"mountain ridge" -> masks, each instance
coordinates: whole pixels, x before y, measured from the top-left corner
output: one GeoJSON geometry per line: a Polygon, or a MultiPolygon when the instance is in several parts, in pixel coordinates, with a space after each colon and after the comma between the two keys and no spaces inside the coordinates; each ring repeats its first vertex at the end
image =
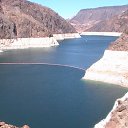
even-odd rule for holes
{"type": "Polygon", "coordinates": [[[53,11],[53,10],[49,8],[32,2],[25,0],[1,0],[0,3],[0,17],[1,21],[4,21],[4,23],[0,22],[0,31],[5,31],[5,27],[1,27],[4,26],[6,23],[6,33],[9,33],[6,37],[5,32],[3,35],[5,36],[1,36],[0,34],[0,38],[16,38],[14,37],[20,38],[39,37],[45,37],[54,34],[73,33],[77,32],[75,30],[65,19],[58,15],[59,14],[53,11]],[[10,29],[9,29],[11,25],[13,26],[12,30],[10,29]],[[10,36],[9,34],[12,34],[13,32],[13,37],[12,35],[10,36]],[[6,20],[6,21],[4,20],[5,18],[6,20]],[[11,24],[8,24],[9,23],[11,24]]]}
{"type": "Polygon", "coordinates": [[[89,9],[83,9],[78,12],[71,20],[70,18],[70,23],[75,27],[78,32],[90,31],[90,27],[91,28],[101,22],[107,20],[112,20],[110,19],[116,16],[121,14],[128,9],[128,5],[123,5],[121,6],[113,6],[101,7],[89,9]]]}

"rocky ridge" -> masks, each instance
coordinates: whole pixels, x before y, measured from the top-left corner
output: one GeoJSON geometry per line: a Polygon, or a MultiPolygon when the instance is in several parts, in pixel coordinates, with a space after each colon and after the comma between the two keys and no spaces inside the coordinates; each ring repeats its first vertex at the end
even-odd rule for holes
{"type": "Polygon", "coordinates": [[[104,20],[94,25],[85,31],[92,31],[103,32],[107,32],[105,31],[110,32],[121,32],[128,33],[128,10],[126,10],[126,11],[120,14],[115,16],[110,19],[104,20]]]}
{"type": "Polygon", "coordinates": [[[49,8],[40,5],[35,3],[30,2],[26,0],[1,0],[0,3],[0,33],[1,31],[0,36],[1,39],[16,38],[27,38],[34,37],[32,38],[39,37],[45,37],[53,34],[64,33],[72,33],[76,32],[74,28],[65,20],[61,17],[55,12],[49,8]]]}
{"type": "Polygon", "coordinates": [[[75,27],[78,32],[89,31],[109,31],[107,30],[112,31],[114,31],[112,25],[110,28],[108,25],[111,24],[112,21],[110,20],[114,17],[118,16],[128,9],[128,5],[124,5],[122,6],[118,6],[102,7],[90,9],[86,9],[80,10],[76,16],[71,19],[70,18],[70,23],[75,27]],[[108,20],[109,22],[110,23],[105,26],[108,26],[109,27],[104,27],[104,26],[108,20]],[[102,28],[103,30],[100,29],[102,28]]]}

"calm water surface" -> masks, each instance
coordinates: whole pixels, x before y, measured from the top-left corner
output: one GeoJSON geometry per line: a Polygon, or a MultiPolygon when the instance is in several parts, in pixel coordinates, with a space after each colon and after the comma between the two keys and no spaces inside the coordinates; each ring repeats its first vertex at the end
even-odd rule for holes
{"type": "MultiPolygon", "coordinates": [[[[124,94],[127,90],[126,88],[122,88],[118,86],[98,82],[86,81],[81,80],[85,72],[81,70],[69,67],[50,65],[37,65],[0,65],[0,120],[13,124],[19,125],[28,124],[32,128],[92,128],[95,123],[96,123],[106,116],[106,115],[111,109],[115,100],[124,94]]],[[[97,61],[103,54],[104,50],[108,45],[112,41],[116,39],[115,37],[92,36],[88,36],[81,39],[75,39],[62,41],[59,46],[50,48],[34,49],[18,50],[8,51],[1,53],[0,58],[0,63],[15,62],[36,62],[67,65],[74,66],[86,69],[93,63],[97,61]]]]}

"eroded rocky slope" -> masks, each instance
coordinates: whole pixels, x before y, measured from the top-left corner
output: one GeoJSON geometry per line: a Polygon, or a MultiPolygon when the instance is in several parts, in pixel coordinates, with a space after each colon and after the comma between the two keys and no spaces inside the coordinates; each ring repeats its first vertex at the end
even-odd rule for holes
{"type": "Polygon", "coordinates": [[[128,10],[127,10],[121,14],[115,16],[110,19],[104,20],[94,25],[85,31],[89,31],[104,32],[123,32],[128,33],[128,10]]]}
{"type": "Polygon", "coordinates": [[[125,96],[124,96],[121,98],[116,100],[116,101],[112,110],[105,119],[104,119],[97,124],[96,123],[95,128],[128,128],[128,93],[126,93],[125,96]]]}
{"type": "Polygon", "coordinates": [[[39,37],[43,37],[48,36],[52,34],[63,33],[71,33],[76,32],[74,28],[65,20],[61,17],[55,12],[49,8],[42,6],[38,4],[34,3],[24,0],[0,0],[0,38],[12,38],[16,37],[20,38],[39,37]]]}
{"type": "MultiPolygon", "coordinates": [[[[113,28],[113,26],[109,27],[109,26],[104,28],[104,26],[106,23],[106,22],[110,20],[114,17],[121,14],[128,9],[128,5],[123,5],[125,6],[118,6],[106,7],[102,7],[91,9],[84,9],[79,11],[77,15],[70,20],[70,23],[75,27],[78,32],[89,31],[114,31],[113,28]],[[103,30],[100,29],[102,28],[103,30]]],[[[112,20],[111,22],[108,23],[111,24],[112,20]]],[[[107,23],[106,27],[108,25],[107,23]]]]}
{"type": "MultiPolygon", "coordinates": [[[[128,51],[128,34],[126,33],[125,33],[121,35],[116,41],[111,43],[109,46],[108,50],[117,51],[128,51]]],[[[127,29],[128,31],[128,26],[127,29]]]]}

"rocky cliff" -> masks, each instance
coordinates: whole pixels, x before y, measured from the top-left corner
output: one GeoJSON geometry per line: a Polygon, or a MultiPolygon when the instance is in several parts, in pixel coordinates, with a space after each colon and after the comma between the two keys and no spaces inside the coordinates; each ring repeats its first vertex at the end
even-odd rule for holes
{"type": "Polygon", "coordinates": [[[14,38],[20,38],[39,37],[43,37],[48,36],[53,34],[62,33],[72,33],[76,32],[74,28],[65,20],[61,17],[55,12],[49,8],[42,6],[38,4],[34,3],[24,0],[0,0],[0,37],[1,39],[14,38]]]}
{"type": "Polygon", "coordinates": [[[125,96],[124,96],[121,98],[116,100],[116,101],[113,108],[109,114],[108,114],[106,118],[101,121],[97,124],[96,124],[94,128],[128,128],[128,93],[126,93],[125,96]]]}
{"type": "MultiPolygon", "coordinates": [[[[103,26],[105,23],[101,23],[103,22],[101,21],[107,21],[112,20],[110,19],[118,15],[119,15],[128,9],[128,5],[123,5],[125,6],[116,6],[106,7],[102,7],[91,9],[86,9],[80,10],[76,16],[71,19],[70,18],[70,23],[75,27],[78,32],[89,31],[95,31],[95,29],[93,30],[89,28],[94,28],[92,27],[98,24],[98,26],[96,27],[101,26],[100,23],[104,24],[102,26],[101,28],[105,26],[103,26]]],[[[99,29],[97,28],[99,32],[100,28],[99,29]]],[[[106,30],[103,31],[107,31],[108,27],[106,30]]]]}
{"type": "Polygon", "coordinates": [[[3,7],[2,9],[1,3],[0,1],[0,39],[4,39],[5,37],[5,39],[13,37],[16,35],[15,26],[15,24],[7,18],[4,14],[3,7]]]}

